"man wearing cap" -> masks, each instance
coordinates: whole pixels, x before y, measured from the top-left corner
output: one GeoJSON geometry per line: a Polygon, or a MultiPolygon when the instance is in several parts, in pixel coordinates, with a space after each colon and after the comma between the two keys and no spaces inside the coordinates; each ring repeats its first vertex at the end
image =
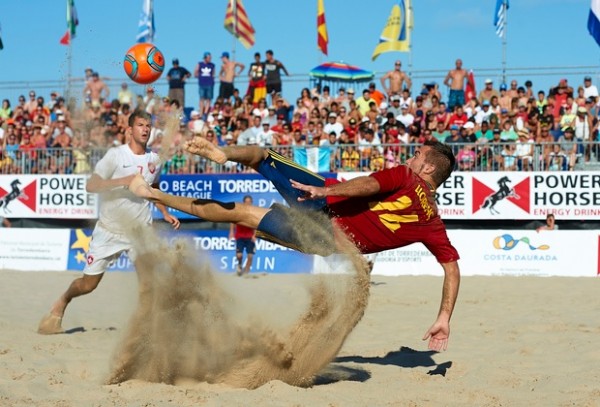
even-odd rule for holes
{"type": "Polygon", "coordinates": [[[415,119],[413,115],[409,112],[409,105],[406,103],[404,103],[400,106],[401,110],[401,114],[395,117],[397,118],[395,119],[402,123],[405,127],[409,127],[414,121],[415,119]]]}
{"type": "Polygon", "coordinates": [[[338,139],[341,133],[343,129],[344,131],[343,125],[339,122],[337,120],[337,114],[333,112],[331,112],[328,116],[327,122],[324,127],[323,131],[327,134],[329,134],[334,131],[338,139]]]}
{"type": "Polygon", "coordinates": [[[387,94],[390,97],[394,95],[400,95],[400,94],[404,88],[411,90],[412,83],[410,77],[405,73],[401,71],[401,60],[396,60],[394,64],[394,69],[386,73],[380,80],[382,88],[387,94]],[[386,82],[390,83],[386,86],[386,82]]]}
{"type": "Polygon", "coordinates": [[[234,77],[241,75],[245,68],[245,65],[239,62],[230,60],[230,56],[228,52],[223,52],[221,56],[222,63],[221,68],[219,75],[220,85],[219,97],[226,100],[231,98],[233,96],[234,86],[234,77]]]}
{"type": "Polygon", "coordinates": [[[586,76],[584,79],[584,96],[586,99],[591,97],[598,98],[599,94],[598,90],[596,86],[592,84],[592,80],[591,76],[586,76]]]}
{"type": "Polygon", "coordinates": [[[185,107],[185,98],[184,87],[186,79],[191,78],[191,73],[185,68],[179,65],[179,61],[176,57],[172,61],[173,66],[169,70],[167,73],[167,77],[169,88],[168,96],[170,100],[178,100],[181,107],[185,107]]]}
{"type": "Polygon", "coordinates": [[[210,52],[205,52],[203,56],[203,60],[197,64],[194,73],[194,77],[198,78],[199,92],[199,112],[205,120],[210,110],[211,104],[214,95],[215,73],[215,66],[211,61],[211,56],[210,52]]]}
{"type": "Polygon", "coordinates": [[[575,136],[576,139],[581,142],[584,142],[585,146],[585,162],[589,161],[590,157],[590,142],[594,141],[593,129],[594,129],[593,121],[593,117],[588,114],[588,110],[584,107],[578,107],[576,113],[575,117],[569,126],[574,128],[575,136]]]}
{"type": "Polygon", "coordinates": [[[500,93],[493,88],[493,83],[492,79],[489,78],[485,80],[485,85],[484,89],[480,91],[478,98],[479,103],[482,105],[484,101],[490,102],[492,97],[496,95],[499,99],[500,97],[500,93]]]}

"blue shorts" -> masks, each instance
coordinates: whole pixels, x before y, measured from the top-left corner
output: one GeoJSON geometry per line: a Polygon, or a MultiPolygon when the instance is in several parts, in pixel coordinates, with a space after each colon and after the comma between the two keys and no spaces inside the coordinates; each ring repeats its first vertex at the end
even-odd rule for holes
{"type": "Polygon", "coordinates": [[[255,254],[255,242],[250,238],[240,238],[236,239],[236,253],[243,253],[245,249],[247,254],[255,254]]]}
{"type": "Polygon", "coordinates": [[[317,186],[321,187],[325,185],[325,178],[317,174],[312,172],[289,159],[269,149],[268,152],[269,156],[261,162],[258,168],[259,173],[272,182],[275,187],[289,205],[294,208],[312,210],[323,210],[326,206],[326,199],[314,200],[310,200],[299,202],[298,199],[304,193],[292,187],[290,179],[308,185],[317,186]]]}
{"type": "Polygon", "coordinates": [[[327,206],[325,199],[298,202],[298,198],[303,193],[291,186],[290,179],[312,186],[325,186],[325,179],[273,151],[269,150],[269,156],[259,165],[258,170],[265,178],[271,181],[290,206],[289,208],[279,204],[274,204],[261,221],[257,228],[257,236],[264,239],[301,252],[326,256],[335,252],[335,244],[331,221],[326,213],[327,206]]]}
{"type": "Polygon", "coordinates": [[[451,89],[449,94],[448,107],[451,111],[452,111],[455,106],[463,106],[465,103],[465,92],[462,90],[453,90],[451,89]]]}
{"type": "Polygon", "coordinates": [[[199,95],[200,99],[205,99],[212,100],[214,95],[214,85],[209,85],[211,86],[199,86],[199,95]]]}

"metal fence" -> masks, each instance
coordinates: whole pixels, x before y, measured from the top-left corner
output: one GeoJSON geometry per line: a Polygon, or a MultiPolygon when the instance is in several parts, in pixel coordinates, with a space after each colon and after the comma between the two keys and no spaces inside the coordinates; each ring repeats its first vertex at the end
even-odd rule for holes
{"type": "MultiPolygon", "coordinates": [[[[456,171],[562,171],[588,169],[600,167],[600,142],[576,142],[573,152],[566,152],[560,143],[539,143],[523,144],[514,142],[484,143],[455,143],[451,145],[457,159],[456,171]]],[[[272,149],[302,165],[306,164],[307,151],[312,149],[320,161],[319,170],[336,172],[375,171],[399,165],[412,155],[419,144],[378,144],[374,145],[358,144],[336,144],[316,147],[296,146],[273,146],[272,149]]],[[[106,154],[107,148],[48,148],[44,149],[12,150],[6,148],[0,151],[0,174],[91,174],[97,162],[106,154]]],[[[165,160],[163,174],[234,173],[251,171],[238,164],[230,162],[220,165],[210,162],[203,158],[178,149],[165,160]]]]}

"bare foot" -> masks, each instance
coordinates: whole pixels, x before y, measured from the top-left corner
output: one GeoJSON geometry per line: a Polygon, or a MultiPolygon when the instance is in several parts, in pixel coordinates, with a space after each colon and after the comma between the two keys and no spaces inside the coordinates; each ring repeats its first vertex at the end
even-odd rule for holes
{"type": "Polygon", "coordinates": [[[210,160],[220,164],[227,162],[227,157],[224,152],[212,143],[202,137],[194,137],[192,140],[185,143],[184,148],[190,153],[204,157],[210,160]]]}
{"type": "Polygon", "coordinates": [[[39,324],[38,329],[38,333],[46,335],[52,334],[65,333],[61,325],[62,321],[62,317],[51,314],[46,314],[42,319],[39,324]]]}
{"type": "Polygon", "coordinates": [[[152,192],[152,187],[146,182],[142,176],[138,174],[133,179],[129,184],[128,189],[135,195],[141,198],[147,199],[151,199],[153,195],[152,192]]]}

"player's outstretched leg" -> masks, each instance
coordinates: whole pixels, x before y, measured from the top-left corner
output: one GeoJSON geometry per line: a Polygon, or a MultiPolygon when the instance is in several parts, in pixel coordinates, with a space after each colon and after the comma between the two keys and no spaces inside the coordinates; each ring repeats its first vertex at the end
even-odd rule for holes
{"type": "Polygon", "coordinates": [[[137,196],[195,216],[213,222],[223,222],[238,223],[244,226],[256,229],[264,216],[269,209],[256,206],[237,203],[226,203],[214,200],[207,200],[178,196],[166,193],[152,187],[138,174],[130,183],[128,189],[137,196]]]}
{"type": "Polygon", "coordinates": [[[217,163],[222,164],[228,161],[233,161],[257,170],[259,165],[268,155],[267,150],[257,146],[236,146],[220,148],[202,137],[194,137],[192,140],[185,143],[184,148],[190,153],[201,156],[217,163]]]}

